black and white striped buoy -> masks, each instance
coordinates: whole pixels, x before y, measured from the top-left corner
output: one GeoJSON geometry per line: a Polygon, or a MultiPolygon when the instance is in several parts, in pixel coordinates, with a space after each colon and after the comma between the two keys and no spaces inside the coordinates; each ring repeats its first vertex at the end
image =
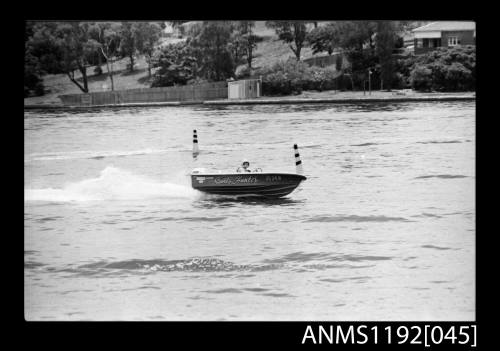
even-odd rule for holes
{"type": "Polygon", "coordinates": [[[198,142],[197,131],[195,130],[193,130],[193,156],[197,156],[199,152],[198,142]]]}
{"type": "Polygon", "coordinates": [[[302,162],[300,158],[300,154],[299,153],[297,144],[294,144],[295,161],[296,167],[296,173],[299,174],[303,174],[303,171],[302,162]]]}

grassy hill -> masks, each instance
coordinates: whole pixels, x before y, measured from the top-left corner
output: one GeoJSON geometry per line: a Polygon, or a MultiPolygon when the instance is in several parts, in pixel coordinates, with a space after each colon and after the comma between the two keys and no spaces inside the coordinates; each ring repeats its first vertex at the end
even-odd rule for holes
{"type": "MultiPolygon", "coordinates": [[[[254,52],[254,59],[252,65],[254,68],[258,68],[272,65],[279,60],[284,60],[295,56],[287,44],[279,40],[273,30],[266,27],[263,21],[257,21],[255,28],[255,34],[262,36],[264,40],[258,44],[254,52]]],[[[136,59],[135,71],[129,72],[125,67],[129,63],[129,59],[123,59],[113,64],[115,90],[131,89],[138,88],[150,88],[150,80],[148,76],[147,64],[143,56],[136,59]]],[[[68,94],[77,94],[82,92],[75,84],[73,84],[65,74],[58,74],[56,75],[47,75],[43,77],[46,94],[42,96],[36,97],[25,98],[25,104],[58,104],[61,102],[57,95],[68,94]]],[[[108,77],[106,65],[101,66],[103,71],[103,75],[94,75],[94,66],[87,69],[89,92],[110,91],[110,81],[108,77]]],[[[309,47],[303,47],[300,58],[305,59],[313,56],[312,51],[309,47]]],[[[178,42],[179,38],[162,38],[161,46],[174,42],[178,42]]],[[[75,77],[81,79],[80,72],[75,72],[75,77]]]]}

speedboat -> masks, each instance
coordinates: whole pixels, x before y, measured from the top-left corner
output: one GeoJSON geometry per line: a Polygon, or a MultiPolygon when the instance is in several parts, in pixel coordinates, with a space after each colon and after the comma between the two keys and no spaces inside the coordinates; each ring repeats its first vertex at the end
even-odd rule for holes
{"type": "MultiPolygon", "coordinates": [[[[294,145],[296,168],[296,173],[272,173],[262,172],[259,168],[257,171],[240,173],[236,172],[230,173],[221,173],[207,172],[202,168],[194,169],[191,173],[191,182],[194,189],[210,194],[235,196],[239,197],[244,196],[258,196],[268,198],[276,198],[288,195],[299,186],[301,182],[307,179],[303,174],[302,164],[298,150],[297,144],[294,145]]],[[[195,129],[193,141],[193,155],[199,154],[197,135],[195,129]]]]}
{"type": "Polygon", "coordinates": [[[210,194],[225,195],[248,196],[279,197],[287,195],[297,188],[302,181],[306,180],[305,176],[297,174],[285,173],[259,173],[255,172],[247,173],[223,173],[219,174],[215,173],[203,173],[198,170],[194,170],[191,175],[192,187],[197,190],[210,194]]]}

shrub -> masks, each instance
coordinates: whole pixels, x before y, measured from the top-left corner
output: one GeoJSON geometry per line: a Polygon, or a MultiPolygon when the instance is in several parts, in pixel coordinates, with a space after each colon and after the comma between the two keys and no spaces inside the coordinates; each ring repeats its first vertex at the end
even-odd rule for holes
{"type": "Polygon", "coordinates": [[[235,77],[236,75],[236,79],[242,79],[249,78],[252,74],[252,69],[248,68],[248,66],[243,66],[245,67],[239,68],[236,71],[235,77]]]}
{"type": "Polygon", "coordinates": [[[427,91],[431,89],[432,83],[432,71],[424,66],[419,66],[412,70],[410,78],[412,88],[419,91],[427,91]]]}
{"type": "Polygon", "coordinates": [[[409,75],[410,80],[413,88],[417,90],[460,91],[475,90],[475,46],[462,46],[464,47],[443,48],[439,48],[424,55],[411,57],[404,62],[399,62],[398,71],[405,76],[409,75]]]}
{"type": "Polygon", "coordinates": [[[272,66],[261,69],[255,72],[258,75],[262,76],[263,82],[262,88],[263,90],[263,95],[282,95],[299,94],[304,90],[330,90],[336,88],[336,80],[340,74],[334,68],[328,67],[310,67],[306,64],[293,58],[288,59],[290,60],[278,62],[272,66]]]}
{"type": "Polygon", "coordinates": [[[409,83],[403,74],[396,72],[394,76],[392,84],[392,88],[397,89],[404,89],[408,87],[409,85],[409,83]]]}
{"type": "Polygon", "coordinates": [[[448,68],[445,74],[447,85],[447,90],[456,91],[470,90],[472,85],[472,72],[460,63],[454,62],[448,68]]]}
{"type": "Polygon", "coordinates": [[[93,71],[94,71],[94,74],[98,76],[101,75],[102,75],[103,71],[101,67],[102,66],[96,66],[93,71]]]}

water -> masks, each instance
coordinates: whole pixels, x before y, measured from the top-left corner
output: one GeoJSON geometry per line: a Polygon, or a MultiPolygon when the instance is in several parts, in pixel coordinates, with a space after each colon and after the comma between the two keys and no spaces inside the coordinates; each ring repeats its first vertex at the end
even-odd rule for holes
{"type": "Polygon", "coordinates": [[[134,108],[81,111],[25,111],[25,318],[32,320],[475,320],[475,102],[431,102],[394,104],[250,106],[213,108],[191,107],[134,108]],[[264,201],[227,199],[203,195],[191,188],[187,174],[193,167],[234,170],[244,158],[267,171],[294,172],[293,142],[298,143],[307,180],[286,198],[264,201]],[[191,155],[192,129],[198,129],[201,153],[195,161],[191,155]]]}

